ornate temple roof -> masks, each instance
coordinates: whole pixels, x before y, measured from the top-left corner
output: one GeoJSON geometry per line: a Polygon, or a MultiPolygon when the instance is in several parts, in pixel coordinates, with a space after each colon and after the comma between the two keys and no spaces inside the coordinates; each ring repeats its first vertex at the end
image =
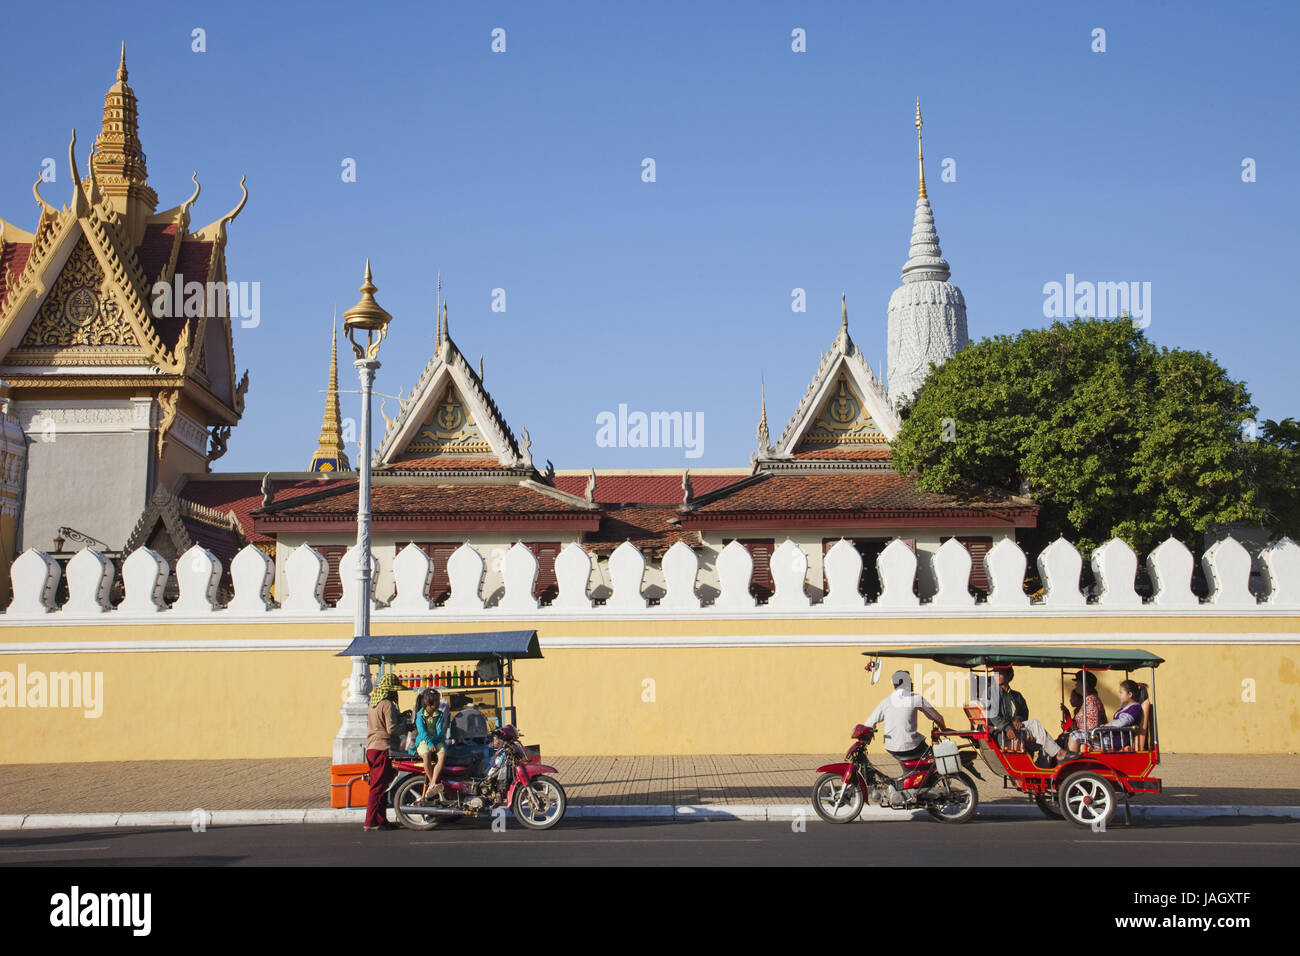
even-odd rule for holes
{"type": "Polygon", "coordinates": [[[881,383],[849,335],[846,297],[842,297],[841,327],[830,349],[822,355],[817,371],[775,445],[769,447],[763,442],[767,432],[765,396],[759,431],[760,446],[754,456],[754,468],[762,470],[810,470],[820,462],[834,462],[841,468],[851,462],[870,463],[887,462],[889,442],[897,435],[901,422],[881,383]]]}
{"type": "Polygon", "coordinates": [[[32,188],[41,211],[32,233],[0,218],[0,374],[18,393],[27,387],[45,387],[51,373],[70,388],[144,388],[155,393],[162,410],[157,452],[161,456],[183,394],[188,412],[203,425],[228,429],[242,414],[248,375],[237,381],[230,325],[224,293],[226,229],[244,207],[247,191],[232,210],[198,231],[190,230],[190,212],[201,193],[196,174],[191,196],[175,207],[156,213],[157,195],[147,181],[146,162],[139,135],[137,100],[128,82],[124,47],[115,82],[105,96],[102,126],[83,179],[77,167],[75,130],[68,150],[71,190],[68,204],[56,209],[40,193],[41,177],[32,188]],[[174,302],[154,296],[154,285],[161,282],[181,293],[174,302]],[[198,294],[185,287],[200,282],[198,294]]]}
{"type": "Polygon", "coordinates": [[[889,527],[891,523],[913,525],[1005,524],[1016,527],[1033,527],[1038,508],[1028,501],[989,488],[973,493],[937,493],[921,490],[911,478],[891,472],[874,473],[822,474],[758,473],[753,479],[696,500],[682,515],[682,527],[692,530],[748,523],[752,526],[833,524],[839,526],[861,523],[877,527],[889,527]]]}

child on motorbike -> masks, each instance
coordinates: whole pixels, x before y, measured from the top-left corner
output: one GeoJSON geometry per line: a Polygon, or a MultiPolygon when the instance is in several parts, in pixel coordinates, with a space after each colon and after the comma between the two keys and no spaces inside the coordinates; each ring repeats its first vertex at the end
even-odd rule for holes
{"type": "Polygon", "coordinates": [[[425,774],[428,779],[427,796],[441,796],[444,787],[439,780],[446,758],[445,735],[449,706],[438,690],[430,688],[423,691],[417,700],[415,709],[416,743],[412,751],[423,758],[425,774]]]}

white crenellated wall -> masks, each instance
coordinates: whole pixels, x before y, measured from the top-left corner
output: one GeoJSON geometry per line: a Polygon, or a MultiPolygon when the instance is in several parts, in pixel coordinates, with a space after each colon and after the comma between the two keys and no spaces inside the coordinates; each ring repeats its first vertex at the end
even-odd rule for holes
{"type": "MultiPolygon", "coordinates": [[[[1099,615],[1198,610],[1295,614],[1300,608],[1300,547],[1285,537],[1259,554],[1264,590],[1259,599],[1250,592],[1251,557],[1231,536],[1212,545],[1202,559],[1211,595],[1202,603],[1191,591],[1193,555],[1172,537],[1153,550],[1146,563],[1155,594],[1144,602],[1134,588],[1139,559],[1124,541],[1110,540],[1089,557],[1100,591],[1091,603],[1079,586],[1084,557],[1063,537],[1052,543],[1034,560],[1045,587],[1036,601],[1023,588],[1029,559],[1011,538],[999,540],[983,559],[990,586],[987,602],[976,603],[969,590],[970,554],[954,540],[937,549],[927,564],[935,580],[931,598],[917,596],[918,555],[901,540],[894,539],[876,559],[882,593],[870,603],[857,590],[862,558],[847,538],[822,555],[820,541],[811,552],[790,538],[778,544],[770,561],[775,591],[767,605],[758,606],[749,591],[753,559],[737,541],[714,553],[674,544],[657,567],[629,542],[599,562],[577,544],[566,544],[556,562],[559,596],[550,606],[538,608],[533,592],[538,562],[521,542],[485,554],[465,543],[447,561],[452,595],[444,606],[430,607],[426,594],[432,563],[419,549],[409,548],[388,562],[391,594],[374,602],[375,619],[484,619],[543,615],[582,617],[762,615],[772,617],[1000,614],[1009,613],[1099,615]],[[826,594],[804,585],[815,564],[829,586],[826,594]]],[[[11,571],[13,598],[0,623],[67,623],[74,620],[331,619],[353,615],[357,583],[347,575],[344,598],[335,609],[323,604],[326,562],[312,547],[302,544],[283,558],[277,588],[278,606],[267,597],[277,567],[252,545],[240,552],[231,566],[234,595],[225,607],[217,604],[222,567],[216,557],[197,545],[177,560],[178,598],[169,608],[162,597],[170,568],[159,554],[142,547],[122,562],[123,601],[114,609],[109,604],[113,565],[96,553],[83,551],[67,565],[67,602],[56,607],[61,567],[47,555],[31,548],[14,561],[11,571]]],[[[356,569],[355,553],[348,554],[343,566],[356,569]]]]}

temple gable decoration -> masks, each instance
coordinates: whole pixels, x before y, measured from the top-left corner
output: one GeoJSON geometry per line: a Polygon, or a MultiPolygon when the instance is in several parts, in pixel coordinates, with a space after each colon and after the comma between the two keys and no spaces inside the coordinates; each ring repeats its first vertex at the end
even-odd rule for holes
{"type": "Polygon", "coordinates": [[[483,384],[481,375],[472,368],[451,338],[447,326],[447,312],[445,303],[439,316],[435,352],[409,396],[403,402],[396,418],[386,419],[387,427],[374,460],[377,467],[401,467],[404,462],[424,462],[441,457],[451,460],[482,458],[485,467],[532,470],[531,458],[518,442],[483,384]]]}
{"type": "Polygon", "coordinates": [[[759,429],[759,446],[754,457],[756,466],[795,459],[887,459],[889,444],[899,431],[901,421],[880,380],[871,369],[848,333],[846,301],[842,298],[841,328],[830,350],[823,354],[817,372],[782,433],[774,444],[769,445],[765,401],[759,429]]]}

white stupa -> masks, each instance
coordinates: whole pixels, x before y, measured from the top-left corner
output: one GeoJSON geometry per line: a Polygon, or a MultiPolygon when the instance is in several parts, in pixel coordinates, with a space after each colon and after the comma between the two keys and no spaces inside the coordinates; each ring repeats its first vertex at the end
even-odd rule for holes
{"type": "Polygon", "coordinates": [[[921,139],[922,118],[918,99],[915,124],[918,134],[919,187],[909,255],[901,274],[903,285],[892,294],[888,308],[887,372],[889,397],[896,407],[912,400],[928,375],[931,362],[940,365],[968,344],[966,306],[960,289],[949,281],[949,265],[942,255],[926,190],[921,139]]]}

